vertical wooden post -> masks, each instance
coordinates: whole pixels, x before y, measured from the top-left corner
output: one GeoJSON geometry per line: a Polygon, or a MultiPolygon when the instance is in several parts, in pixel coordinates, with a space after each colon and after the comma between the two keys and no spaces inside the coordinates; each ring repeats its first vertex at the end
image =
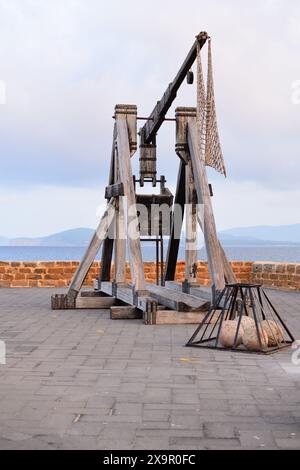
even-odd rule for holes
{"type": "Polygon", "coordinates": [[[177,184],[175,197],[174,204],[175,210],[173,210],[172,217],[171,233],[170,235],[166,260],[165,281],[175,281],[176,268],[178,257],[179,248],[180,242],[180,234],[183,222],[184,211],[185,207],[185,169],[186,165],[181,159],[180,161],[177,184]],[[180,210],[181,214],[176,213],[176,209],[180,210]],[[177,217],[177,220],[175,224],[175,217],[177,217]]]}
{"type": "Polygon", "coordinates": [[[212,207],[211,200],[205,167],[205,163],[201,158],[199,141],[197,130],[196,119],[190,119],[187,126],[188,130],[188,142],[195,181],[195,185],[197,193],[198,203],[203,204],[204,212],[204,226],[203,228],[206,248],[207,252],[213,295],[214,296],[225,287],[225,276],[223,263],[221,255],[219,242],[217,236],[215,221],[212,207]]]}
{"type": "Polygon", "coordinates": [[[115,107],[115,119],[125,119],[127,124],[128,132],[128,137],[130,149],[130,154],[131,158],[137,150],[137,106],[129,104],[117,104],[115,107]]]}
{"type": "Polygon", "coordinates": [[[127,238],[130,256],[131,274],[132,281],[136,291],[143,291],[145,288],[145,282],[143,266],[141,246],[136,207],[136,199],[131,164],[130,146],[127,121],[116,112],[117,136],[117,149],[120,175],[120,179],[124,187],[124,194],[126,198],[127,207],[125,211],[125,216],[127,220],[127,238]],[[130,234],[130,229],[134,228],[134,234],[130,234]]]}
{"type": "MultiPolygon", "coordinates": [[[[116,227],[115,250],[115,260],[114,264],[115,270],[115,284],[120,287],[125,286],[126,284],[126,232],[125,228],[124,205],[124,201],[122,196],[117,198],[116,209],[116,227]]],[[[116,164],[116,168],[117,172],[116,181],[118,182],[120,181],[119,172],[119,166],[117,161],[116,164]]]]}
{"type": "MultiPolygon", "coordinates": [[[[99,279],[99,283],[106,282],[110,281],[111,273],[111,268],[113,252],[114,243],[114,239],[111,237],[106,237],[103,244],[101,259],[101,266],[99,279]]],[[[111,155],[110,171],[109,178],[109,185],[115,184],[115,158],[116,136],[116,124],[114,124],[113,139],[111,155]]]]}
{"type": "Polygon", "coordinates": [[[185,258],[185,280],[188,284],[197,282],[197,211],[197,197],[195,197],[195,189],[193,172],[191,160],[189,160],[186,166],[186,205],[187,203],[186,212],[186,235],[185,258]]]}
{"type": "MultiPolygon", "coordinates": [[[[124,207],[125,200],[121,195],[118,199],[116,206],[116,227],[115,250],[115,281],[116,287],[121,287],[126,285],[126,233],[124,207]]],[[[131,158],[137,149],[137,107],[134,105],[127,105],[118,104],[115,108],[115,115],[116,121],[122,120],[126,121],[128,132],[128,136],[131,158]]],[[[114,167],[115,171],[115,182],[117,183],[121,182],[120,169],[118,150],[118,148],[115,154],[115,163],[114,167]]]]}

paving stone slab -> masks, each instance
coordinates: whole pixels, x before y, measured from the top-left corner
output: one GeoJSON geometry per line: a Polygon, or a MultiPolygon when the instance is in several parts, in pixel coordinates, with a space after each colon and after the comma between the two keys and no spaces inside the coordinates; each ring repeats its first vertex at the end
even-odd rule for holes
{"type": "MultiPolygon", "coordinates": [[[[0,289],[0,339],[7,342],[7,366],[0,365],[0,449],[210,449],[250,449],[254,448],[299,449],[300,423],[299,407],[300,399],[300,367],[291,363],[291,351],[286,350],[268,357],[225,352],[185,348],[184,344],[194,331],[194,327],[189,325],[176,325],[146,326],[140,321],[111,322],[108,311],[102,312],[84,310],[80,311],[52,312],[49,305],[52,289],[0,289]]],[[[295,335],[300,338],[300,294],[270,291],[270,295],[295,335]]]]}

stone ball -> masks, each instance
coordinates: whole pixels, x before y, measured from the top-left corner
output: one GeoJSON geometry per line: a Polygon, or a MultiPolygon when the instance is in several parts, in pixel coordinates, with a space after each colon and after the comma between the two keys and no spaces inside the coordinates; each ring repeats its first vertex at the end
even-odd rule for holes
{"type": "MultiPolygon", "coordinates": [[[[237,321],[235,320],[226,320],[224,321],[223,321],[220,333],[219,340],[223,347],[230,348],[234,346],[234,342],[237,328],[237,321]]],[[[241,325],[240,326],[239,331],[237,339],[236,346],[238,346],[242,343],[242,339],[243,329],[241,325]]]]}
{"type": "Polygon", "coordinates": [[[251,326],[247,326],[244,330],[242,337],[242,341],[245,347],[249,350],[253,351],[257,351],[261,350],[261,347],[266,348],[268,345],[268,334],[260,325],[259,328],[261,342],[261,346],[259,340],[257,331],[255,323],[251,326]]]}
{"type": "Polygon", "coordinates": [[[284,341],[284,336],[282,327],[273,320],[263,320],[262,322],[262,326],[268,336],[268,342],[269,346],[276,346],[284,341]]]}
{"type": "Polygon", "coordinates": [[[241,325],[243,328],[244,329],[248,327],[248,326],[251,327],[255,326],[255,322],[253,318],[249,317],[250,316],[243,315],[241,321],[241,325]]]}

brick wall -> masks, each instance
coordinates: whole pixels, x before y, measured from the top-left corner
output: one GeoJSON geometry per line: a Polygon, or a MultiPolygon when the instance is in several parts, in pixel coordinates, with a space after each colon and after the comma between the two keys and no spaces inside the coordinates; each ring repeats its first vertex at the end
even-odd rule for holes
{"type": "Polygon", "coordinates": [[[276,288],[300,291],[300,263],[281,263],[259,262],[254,262],[252,270],[252,281],[264,284],[264,285],[276,288]]]}
{"type": "MultiPolygon", "coordinates": [[[[49,262],[0,262],[0,287],[67,287],[79,263],[72,261],[63,262],[59,261],[49,262]]],[[[300,290],[300,263],[241,262],[231,263],[238,280],[242,282],[258,282],[271,287],[293,290],[300,290]]],[[[198,282],[204,285],[208,285],[210,281],[208,269],[206,262],[198,262],[198,282]]],[[[156,278],[155,263],[144,263],[145,276],[148,282],[155,282],[156,278]]],[[[97,277],[100,267],[99,261],[92,265],[84,285],[88,286],[92,286],[92,281],[97,277]]],[[[178,262],[177,266],[176,277],[178,281],[184,281],[184,262],[178,262]]],[[[127,264],[127,279],[130,280],[130,268],[127,264]]]]}

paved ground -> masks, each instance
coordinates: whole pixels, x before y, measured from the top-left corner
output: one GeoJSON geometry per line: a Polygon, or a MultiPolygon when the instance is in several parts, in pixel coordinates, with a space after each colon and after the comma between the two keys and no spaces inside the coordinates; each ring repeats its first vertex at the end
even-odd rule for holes
{"type": "MultiPolygon", "coordinates": [[[[194,330],[194,326],[145,326],[139,321],[110,321],[108,312],[84,311],[52,312],[49,308],[51,291],[47,289],[17,290],[1,289],[0,294],[0,339],[7,342],[7,365],[0,365],[0,449],[224,449],[263,448],[300,449],[300,367],[291,363],[291,349],[268,357],[227,352],[215,352],[182,347],[194,330]]],[[[295,334],[300,340],[300,294],[272,292],[272,298],[295,334]]]]}

